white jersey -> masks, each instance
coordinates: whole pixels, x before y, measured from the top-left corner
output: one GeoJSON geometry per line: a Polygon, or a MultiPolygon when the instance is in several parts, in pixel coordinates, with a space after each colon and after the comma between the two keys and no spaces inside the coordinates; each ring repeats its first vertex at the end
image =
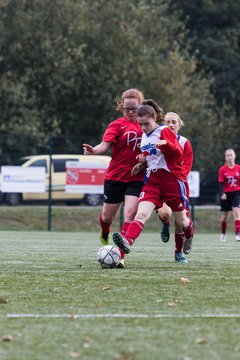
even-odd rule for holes
{"type": "Polygon", "coordinates": [[[190,141],[186,138],[179,134],[178,134],[177,138],[179,142],[179,143],[183,149],[183,161],[182,168],[183,172],[187,178],[191,170],[193,161],[193,154],[192,147],[190,141]]]}
{"type": "Polygon", "coordinates": [[[149,134],[147,134],[143,133],[140,146],[142,152],[147,151],[145,150],[150,151],[150,155],[146,157],[147,163],[147,171],[162,168],[167,169],[165,170],[170,171],[168,167],[165,159],[163,154],[159,148],[156,148],[156,144],[159,143],[160,139],[160,135],[163,128],[163,126],[159,126],[159,127],[149,134]]]}
{"type": "Polygon", "coordinates": [[[164,169],[169,172],[171,172],[184,181],[183,173],[181,168],[182,162],[182,157],[183,151],[180,145],[176,136],[167,126],[163,125],[154,129],[151,133],[147,134],[143,133],[140,146],[142,152],[147,152],[151,153],[146,157],[147,165],[147,176],[149,176],[150,172],[156,170],[160,169],[164,169]],[[166,139],[167,144],[156,147],[160,140],[166,139]]]}
{"type": "Polygon", "coordinates": [[[185,144],[188,140],[188,139],[179,134],[177,137],[180,144],[183,149],[184,149],[185,144]]]}

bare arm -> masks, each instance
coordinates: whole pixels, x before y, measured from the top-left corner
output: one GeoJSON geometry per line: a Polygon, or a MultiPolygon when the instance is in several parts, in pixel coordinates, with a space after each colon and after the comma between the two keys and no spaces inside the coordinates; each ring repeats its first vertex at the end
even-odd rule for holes
{"type": "Polygon", "coordinates": [[[142,162],[137,163],[133,168],[132,167],[131,174],[132,176],[138,174],[141,170],[146,169],[146,161],[142,162]]]}
{"type": "Polygon", "coordinates": [[[110,142],[101,142],[101,143],[97,145],[94,147],[88,144],[83,144],[83,148],[85,156],[86,155],[96,155],[103,154],[111,147],[112,143],[110,142]]]}
{"type": "Polygon", "coordinates": [[[224,183],[220,182],[219,183],[220,196],[221,200],[226,200],[227,198],[226,193],[224,193],[223,188],[223,184],[224,183]]]}

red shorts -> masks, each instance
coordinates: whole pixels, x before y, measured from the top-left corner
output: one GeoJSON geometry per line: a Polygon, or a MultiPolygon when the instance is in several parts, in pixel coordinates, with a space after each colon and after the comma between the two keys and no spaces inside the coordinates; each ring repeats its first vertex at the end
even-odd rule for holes
{"type": "Polygon", "coordinates": [[[188,210],[189,205],[188,202],[187,191],[185,182],[178,179],[171,173],[163,169],[160,169],[156,171],[152,171],[147,181],[143,187],[142,191],[139,197],[139,202],[148,201],[154,203],[157,209],[158,208],[162,207],[164,201],[174,212],[188,210]]]}

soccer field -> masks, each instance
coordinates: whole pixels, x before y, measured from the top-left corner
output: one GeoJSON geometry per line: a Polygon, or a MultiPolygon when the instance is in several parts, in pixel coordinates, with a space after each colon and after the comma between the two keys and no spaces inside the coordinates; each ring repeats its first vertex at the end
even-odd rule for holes
{"type": "Polygon", "coordinates": [[[98,233],[0,232],[0,245],[1,288],[0,297],[0,359],[9,360],[53,360],[70,359],[93,360],[103,359],[120,360],[143,360],[161,359],[165,360],[240,359],[240,285],[239,264],[240,244],[234,240],[234,235],[229,235],[226,243],[219,242],[219,235],[195,235],[192,253],[187,257],[189,263],[184,265],[176,263],[173,258],[174,247],[172,234],[169,244],[162,243],[158,233],[143,233],[128,256],[126,269],[101,269],[95,258],[96,252],[99,247],[98,233]]]}

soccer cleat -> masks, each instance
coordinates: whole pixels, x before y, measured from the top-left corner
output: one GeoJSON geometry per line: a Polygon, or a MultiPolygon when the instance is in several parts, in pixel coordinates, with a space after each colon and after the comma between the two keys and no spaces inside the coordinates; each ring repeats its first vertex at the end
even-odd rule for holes
{"type": "Polygon", "coordinates": [[[183,263],[188,263],[188,262],[183,255],[182,252],[176,252],[175,255],[175,260],[180,263],[185,264],[183,263]]]}
{"type": "Polygon", "coordinates": [[[130,245],[128,241],[122,236],[118,233],[113,233],[113,241],[123,252],[123,253],[127,254],[130,253],[130,245]]]}
{"type": "Polygon", "coordinates": [[[121,259],[119,263],[116,267],[117,268],[125,268],[126,267],[126,263],[125,259],[121,259]]]}
{"type": "Polygon", "coordinates": [[[185,254],[189,254],[191,252],[192,246],[192,240],[193,238],[191,237],[187,239],[185,239],[183,246],[183,253],[185,254]]]}
{"type": "Polygon", "coordinates": [[[240,241],[240,234],[236,234],[236,241],[240,241]]]}
{"type": "Polygon", "coordinates": [[[102,246],[105,246],[110,244],[110,235],[108,234],[107,236],[103,236],[102,232],[100,232],[100,241],[102,246]]]}
{"type": "Polygon", "coordinates": [[[221,234],[220,237],[220,241],[226,241],[226,234],[221,234]]]}
{"type": "Polygon", "coordinates": [[[167,243],[169,240],[170,236],[169,227],[168,225],[163,223],[161,227],[161,233],[160,231],[162,241],[165,243],[167,243]]]}

